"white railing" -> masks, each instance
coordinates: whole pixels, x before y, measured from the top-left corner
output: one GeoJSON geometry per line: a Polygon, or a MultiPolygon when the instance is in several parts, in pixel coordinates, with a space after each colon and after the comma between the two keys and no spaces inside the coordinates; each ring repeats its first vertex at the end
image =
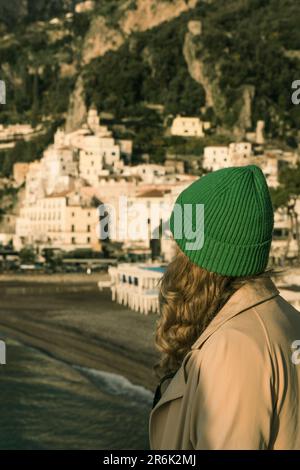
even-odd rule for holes
{"type": "Polygon", "coordinates": [[[163,274],[163,270],[160,270],[160,267],[156,265],[145,265],[121,264],[116,267],[109,267],[109,274],[111,278],[110,285],[112,297],[112,300],[118,303],[128,307],[143,314],[147,315],[151,312],[154,313],[158,313],[159,307],[159,302],[158,298],[159,292],[159,282],[163,274]]]}

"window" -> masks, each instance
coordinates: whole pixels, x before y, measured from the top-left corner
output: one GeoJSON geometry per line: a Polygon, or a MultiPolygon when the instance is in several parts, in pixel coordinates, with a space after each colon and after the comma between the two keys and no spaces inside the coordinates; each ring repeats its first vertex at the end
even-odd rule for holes
{"type": "Polygon", "coordinates": [[[74,246],[76,244],[76,240],[75,237],[72,237],[71,242],[74,246]]]}
{"type": "Polygon", "coordinates": [[[89,229],[91,228],[90,225],[87,225],[87,232],[88,232],[92,231],[89,229]]]}
{"type": "Polygon", "coordinates": [[[284,238],[288,237],[289,231],[288,229],[284,228],[275,228],[273,231],[273,239],[277,240],[284,239],[284,238]]]}
{"type": "Polygon", "coordinates": [[[73,224],[71,227],[71,231],[74,232],[75,232],[75,227],[73,224]]]}
{"type": "Polygon", "coordinates": [[[89,244],[91,242],[91,238],[89,237],[87,237],[87,243],[89,244]]]}

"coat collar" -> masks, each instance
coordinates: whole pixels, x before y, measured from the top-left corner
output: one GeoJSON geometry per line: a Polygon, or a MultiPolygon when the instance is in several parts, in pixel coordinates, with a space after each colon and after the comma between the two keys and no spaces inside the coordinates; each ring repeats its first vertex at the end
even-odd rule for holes
{"type": "Polygon", "coordinates": [[[192,350],[200,348],[202,345],[219,327],[238,314],[270,299],[276,296],[280,293],[269,276],[263,276],[248,281],[236,291],[234,293],[220,310],[208,326],[200,336],[193,344],[191,347],[192,350]]]}

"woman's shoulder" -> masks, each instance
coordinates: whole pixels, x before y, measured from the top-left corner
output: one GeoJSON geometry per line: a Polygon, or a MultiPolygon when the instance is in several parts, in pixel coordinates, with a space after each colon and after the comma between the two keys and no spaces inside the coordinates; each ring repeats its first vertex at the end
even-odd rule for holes
{"type": "Polygon", "coordinates": [[[270,359],[270,353],[266,339],[266,333],[257,323],[253,317],[248,319],[235,317],[218,328],[209,336],[205,340],[199,348],[192,349],[186,359],[186,369],[189,373],[199,370],[204,367],[210,367],[214,363],[218,363],[222,366],[237,366],[242,360],[245,366],[250,365],[254,362],[265,365],[268,358],[270,359]]]}

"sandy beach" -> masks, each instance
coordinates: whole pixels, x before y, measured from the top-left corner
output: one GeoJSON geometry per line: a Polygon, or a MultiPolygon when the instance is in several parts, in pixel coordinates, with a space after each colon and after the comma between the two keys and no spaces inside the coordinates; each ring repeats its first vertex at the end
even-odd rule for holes
{"type": "MultiPolygon", "coordinates": [[[[153,366],[157,360],[158,354],[154,346],[154,333],[157,316],[152,314],[145,316],[112,302],[109,288],[100,292],[97,285],[98,280],[108,280],[108,274],[78,275],[34,275],[20,276],[12,275],[0,276],[0,334],[10,337],[40,350],[66,363],[103,371],[112,372],[123,375],[134,384],[141,385],[154,392],[157,381],[153,371],[153,366]]],[[[291,300],[288,296],[299,296],[300,268],[285,269],[283,274],[274,279],[283,296],[291,300]]],[[[9,350],[7,350],[7,361],[9,361],[9,350]]]]}
{"type": "MultiPolygon", "coordinates": [[[[66,363],[103,371],[112,372],[123,375],[134,384],[141,385],[153,391],[157,381],[152,369],[158,355],[154,347],[154,333],[157,315],[145,316],[111,302],[109,289],[99,292],[95,279],[100,280],[98,275],[96,279],[85,276],[81,279],[73,277],[63,282],[55,277],[29,279],[3,278],[0,283],[0,335],[2,334],[38,349],[66,363]]],[[[9,348],[6,355],[9,363],[9,348]]]]}

